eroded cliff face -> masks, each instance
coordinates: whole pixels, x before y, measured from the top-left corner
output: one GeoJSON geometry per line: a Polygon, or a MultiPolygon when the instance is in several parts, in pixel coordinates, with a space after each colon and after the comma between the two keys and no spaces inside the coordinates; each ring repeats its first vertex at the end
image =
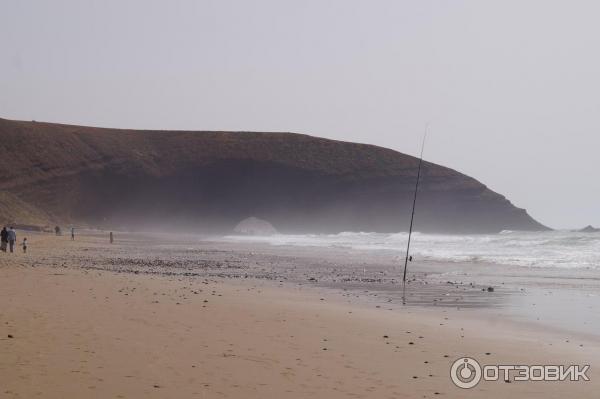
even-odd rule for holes
{"type": "MultiPolygon", "coordinates": [[[[29,213],[46,218],[50,222],[65,222],[107,227],[180,229],[211,232],[228,232],[241,220],[251,216],[269,220],[279,232],[400,231],[407,230],[418,160],[413,157],[380,147],[336,141],[290,133],[147,131],[106,129],[33,122],[0,120],[0,190],[29,207],[29,213]]],[[[425,162],[415,222],[416,230],[443,232],[495,232],[503,230],[540,230],[545,228],[502,196],[491,191],[474,179],[447,168],[425,162]]],[[[0,195],[0,219],[15,221],[13,215],[2,214],[8,206],[0,195]]]]}

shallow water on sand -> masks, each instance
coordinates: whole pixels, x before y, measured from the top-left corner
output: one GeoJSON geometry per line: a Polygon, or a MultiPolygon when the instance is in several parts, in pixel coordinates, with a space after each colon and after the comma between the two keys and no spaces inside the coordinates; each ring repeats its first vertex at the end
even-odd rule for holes
{"type": "MultiPolygon", "coordinates": [[[[405,299],[408,306],[456,307],[465,310],[486,307],[496,314],[527,323],[540,323],[547,327],[600,337],[600,257],[600,234],[563,232],[531,233],[505,233],[494,235],[451,236],[417,234],[412,248],[414,261],[410,263],[405,299]]],[[[390,305],[402,303],[401,271],[403,267],[406,241],[406,234],[344,233],[335,235],[248,237],[227,236],[222,239],[227,242],[251,245],[265,244],[280,253],[311,253],[324,259],[335,254],[337,268],[323,269],[316,280],[323,285],[355,292],[390,305]]]]}

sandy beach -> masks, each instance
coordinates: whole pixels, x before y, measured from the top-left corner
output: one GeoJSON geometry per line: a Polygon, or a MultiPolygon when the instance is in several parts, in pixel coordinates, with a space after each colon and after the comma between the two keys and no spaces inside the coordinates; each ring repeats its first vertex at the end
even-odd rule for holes
{"type": "Polygon", "coordinates": [[[593,50],[600,36],[600,2],[534,1],[208,1],[2,1],[0,69],[0,399],[403,399],[600,399],[600,185],[594,176],[599,164],[600,56],[593,50]]]}
{"type": "MultiPolygon", "coordinates": [[[[600,387],[600,347],[595,335],[575,334],[500,317],[485,306],[463,309],[447,306],[405,306],[332,284],[316,285],[306,276],[295,279],[285,272],[310,261],[287,253],[285,259],[265,250],[248,251],[249,245],[240,249],[192,240],[157,241],[152,237],[120,235],[111,247],[105,233],[85,233],[72,242],[68,237],[26,233],[30,242],[29,253],[0,254],[0,397],[13,398],[307,398],[342,398],[525,397],[532,398],[595,397],[600,387]],[[590,364],[589,382],[482,382],[470,391],[457,388],[450,380],[450,365],[461,356],[470,356],[485,364],[590,364]]],[[[310,270],[325,270],[314,262],[310,270]]]]}

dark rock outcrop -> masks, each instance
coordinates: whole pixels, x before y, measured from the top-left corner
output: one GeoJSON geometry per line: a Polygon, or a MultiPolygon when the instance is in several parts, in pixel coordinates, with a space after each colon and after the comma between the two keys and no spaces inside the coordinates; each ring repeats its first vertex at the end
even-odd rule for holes
{"type": "Polygon", "coordinates": [[[588,233],[593,233],[600,232],[600,228],[594,228],[593,226],[589,225],[584,228],[580,230],[579,231],[579,232],[588,233]]]}
{"type": "MultiPolygon", "coordinates": [[[[400,231],[407,230],[418,159],[392,150],[375,146],[337,141],[290,133],[152,131],[108,129],[0,119],[0,170],[4,171],[0,184],[0,192],[10,193],[0,199],[0,211],[3,198],[17,198],[39,217],[54,221],[85,223],[91,225],[135,228],[170,227],[197,231],[228,232],[241,220],[251,215],[270,221],[279,232],[400,231]]],[[[415,231],[457,232],[497,232],[503,230],[542,230],[546,228],[528,215],[525,210],[514,207],[508,200],[472,178],[445,167],[425,162],[415,221],[415,231]]]]}

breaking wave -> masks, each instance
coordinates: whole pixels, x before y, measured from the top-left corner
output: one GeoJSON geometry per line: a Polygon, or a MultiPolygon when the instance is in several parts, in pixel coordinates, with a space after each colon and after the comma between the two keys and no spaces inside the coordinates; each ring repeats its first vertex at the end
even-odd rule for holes
{"type": "MultiPolygon", "coordinates": [[[[542,232],[525,232],[503,231],[499,234],[481,235],[446,235],[413,233],[411,247],[413,256],[432,261],[455,262],[481,262],[529,267],[588,268],[600,268],[600,234],[562,231],[542,232]]],[[[264,236],[228,236],[223,239],[230,241],[238,241],[261,242],[273,245],[330,247],[370,251],[396,251],[404,255],[408,233],[396,233],[390,234],[359,232],[343,232],[338,234],[282,235],[264,236]]]]}

